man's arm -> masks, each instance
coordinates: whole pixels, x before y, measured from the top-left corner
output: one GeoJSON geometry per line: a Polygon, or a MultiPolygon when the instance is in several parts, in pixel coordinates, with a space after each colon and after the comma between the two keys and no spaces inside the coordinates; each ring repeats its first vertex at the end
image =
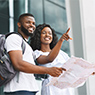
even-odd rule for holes
{"type": "Polygon", "coordinates": [[[16,69],[23,72],[28,73],[42,74],[50,74],[51,76],[58,77],[62,72],[62,68],[52,67],[50,68],[39,66],[34,65],[23,60],[22,59],[22,51],[20,50],[12,50],[14,51],[9,51],[9,55],[13,65],[15,68],[16,69]]]}

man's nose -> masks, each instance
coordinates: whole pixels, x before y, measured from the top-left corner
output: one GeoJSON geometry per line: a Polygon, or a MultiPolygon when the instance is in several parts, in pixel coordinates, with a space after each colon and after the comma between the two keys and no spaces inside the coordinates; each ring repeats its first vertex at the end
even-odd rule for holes
{"type": "Polygon", "coordinates": [[[32,23],[30,23],[30,26],[35,28],[35,25],[32,23]]]}
{"type": "Polygon", "coordinates": [[[30,23],[31,26],[33,26],[33,23],[30,23]]]}

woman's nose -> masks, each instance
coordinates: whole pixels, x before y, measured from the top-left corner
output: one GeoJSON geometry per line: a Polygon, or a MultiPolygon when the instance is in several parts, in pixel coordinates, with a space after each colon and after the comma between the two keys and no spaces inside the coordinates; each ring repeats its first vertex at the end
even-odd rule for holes
{"type": "Polygon", "coordinates": [[[46,33],[46,36],[49,36],[49,33],[46,33]]]}

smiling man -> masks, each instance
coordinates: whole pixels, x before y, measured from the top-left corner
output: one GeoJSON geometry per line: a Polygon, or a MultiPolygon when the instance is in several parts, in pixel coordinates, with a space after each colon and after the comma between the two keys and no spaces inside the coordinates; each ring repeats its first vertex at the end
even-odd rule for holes
{"type": "Polygon", "coordinates": [[[30,36],[32,36],[34,31],[36,27],[35,26],[35,20],[33,15],[31,14],[30,16],[26,16],[22,15],[19,17],[18,28],[18,32],[21,32],[19,33],[23,32],[23,35],[27,38],[30,36]]]}
{"type": "Polygon", "coordinates": [[[34,60],[33,50],[32,49],[27,42],[27,41],[29,37],[29,36],[33,36],[35,28],[36,28],[35,23],[35,19],[33,15],[28,13],[24,13],[26,14],[23,14],[19,17],[17,25],[18,25],[18,33],[23,37],[20,37],[20,36],[16,34],[12,34],[8,36],[6,40],[5,47],[8,53],[12,63],[15,69],[19,71],[19,73],[8,83],[4,86],[4,94],[7,95],[35,95],[38,91],[38,87],[35,79],[34,74],[50,74],[50,75],[55,77],[59,76],[62,72],[62,68],[53,67],[49,68],[48,67],[36,66],[34,60]],[[25,51],[23,55],[22,51],[22,47],[21,46],[23,40],[25,45],[25,51]]]}

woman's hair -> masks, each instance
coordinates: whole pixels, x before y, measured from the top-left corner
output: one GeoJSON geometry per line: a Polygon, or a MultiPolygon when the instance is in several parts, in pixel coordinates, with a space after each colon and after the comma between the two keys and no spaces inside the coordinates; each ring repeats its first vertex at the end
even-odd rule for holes
{"type": "Polygon", "coordinates": [[[50,49],[52,49],[56,44],[58,40],[58,39],[57,35],[56,35],[54,30],[52,29],[50,25],[43,23],[45,24],[40,24],[37,26],[35,31],[34,32],[34,36],[30,38],[30,46],[31,46],[33,50],[37,50],[35,49],[40,50],[41,48],[41,42],[40,38],[41,36],[41,32],[45,27],[49,27],[52,31],[53,39],[51,43],[50,44],[50,49]]]}

